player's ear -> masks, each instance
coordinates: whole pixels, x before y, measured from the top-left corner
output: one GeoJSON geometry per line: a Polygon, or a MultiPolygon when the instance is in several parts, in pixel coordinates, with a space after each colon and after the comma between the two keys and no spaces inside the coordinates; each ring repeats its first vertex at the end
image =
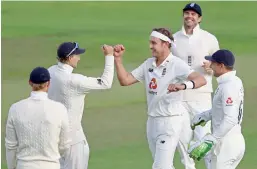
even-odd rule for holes
{"type": "Polygon", "coordinates": [[[29,84],[32,88],[33,87],[33,83],[29,80],[29,84]]]}
{"type": "Polygon", "coordinates": [[[202,19],[202,16],[199,15],[198,19],[198,23],[201,23],[202,19]]]}

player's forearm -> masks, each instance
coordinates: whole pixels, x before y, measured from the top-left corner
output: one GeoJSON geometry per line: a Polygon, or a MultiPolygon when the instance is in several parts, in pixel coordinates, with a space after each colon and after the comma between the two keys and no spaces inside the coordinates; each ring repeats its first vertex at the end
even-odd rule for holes
{"type": "Polygon", "coordinates": [[[101,77],[101,82],[104,83],[102,84],[106,86],[106,88],[111,88],[113,82],[114,72],[114,56],[105,56],[105,66],[104,71],[101,77]]]}
{"type": "Polygon", "coordinates": [[[16,153],[17,149],[10,149],[6,148],[6,153],[7,167],[9,169],[15,169],[16,167],[16,160],[17,162],[16,157],[16,153]]]}
{"type": "Polygon", "coordinates": [[[188,80],[193,81],[195,90],[197,88],[199,88],[207,84],[207,82],[205,78],[204,79],[204,75],[203,77],[200,73],[194,72],[188,77],[188,80]]]}
{"type": "Polygon", "coordinates": [[[212,113],[211,108],[210,110],[203,112],[203,114],[207,120],[207,121],[211,120],[212,116],[212,113]]]}
{"type": "Polygon", "coordinates": [[[130,75],[130,73],[126,71],[125,67],[123,66],[122,61],[121,59],[115,59],[115,63],[117,75],[117,77],[119,81],[121,86],[128,86],[129,84],[128,79],[130,75]]]}

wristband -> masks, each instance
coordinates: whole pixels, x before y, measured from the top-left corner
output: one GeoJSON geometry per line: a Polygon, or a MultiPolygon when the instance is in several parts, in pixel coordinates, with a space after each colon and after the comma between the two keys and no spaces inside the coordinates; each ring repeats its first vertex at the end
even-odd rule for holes
{"type": "Polygon", "coordinates": [[[191,81],[188,81],[184,83],[186,87],[184,88],[187,89],[194,89],[195,85],[195,83],[194,82],[190,80],[191,81]]]}

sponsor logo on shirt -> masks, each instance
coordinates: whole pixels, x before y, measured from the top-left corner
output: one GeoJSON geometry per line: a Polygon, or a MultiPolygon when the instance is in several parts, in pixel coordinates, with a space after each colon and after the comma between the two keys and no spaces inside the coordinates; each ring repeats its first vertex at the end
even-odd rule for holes
{"type": "Polygon", "coordinates": [[[152,78],[149,84],[149,88],[152,89],[156,89],[157,87],[157,82],[156,78],[152,78]]]}
{"type": "Polygon", "coordinates": [[[228,97],[226,101],[226,106],[232,106],[233,105],[233,101],[231,97],[228,97]]]}
{"type": "Polygon", "coordinates": [[[152,90],[148,91],[148,93],[153,95],[157,95],[157,92],[155,91],[151,91],[157,89],[157,82],[156,78],[152,78],[149,84],[149,89],[150,89],[152,90]]]}
{"type": "Polygon", "coordinates": [[[153,68],[149,68],[148,70],[151,74],[153,72],[153,68]]]}

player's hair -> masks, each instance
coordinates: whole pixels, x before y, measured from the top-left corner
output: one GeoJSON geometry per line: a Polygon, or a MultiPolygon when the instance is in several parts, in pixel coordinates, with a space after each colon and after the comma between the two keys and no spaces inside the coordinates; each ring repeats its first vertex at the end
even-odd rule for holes
{"type": "Polygon", "coordinates": [[[233,71],[234,67],[229,66],[225,66],[226,69],[230,71],[233,71]]]}
{"type": "Polygon", "coordinates": [[[58,61],[62,63],[67,63],[69,59],[69,57],[61,58],[57,57],[58,61]]]}
{"type": "MultiPolygon", "coordinates": [[[[155,28],[151,31],[156,31],[166,36],[172,41],[174,42],[174,38],[171,32],[172,31],[167,30],[169,29],[163,28],[155,28]]],[[[171,44],[169,44],[169,48],[171,48],[171,44]]],[[[160,40],[164,42],[166,41],[160,40]]]]}
{"type": "Polygon", "coordinates": [[[31,83],[33,91],[38,91],[43,89],[47,86],[47,82],[40,84],[36,84],[32,83],[32,85],[31,83]]]}

